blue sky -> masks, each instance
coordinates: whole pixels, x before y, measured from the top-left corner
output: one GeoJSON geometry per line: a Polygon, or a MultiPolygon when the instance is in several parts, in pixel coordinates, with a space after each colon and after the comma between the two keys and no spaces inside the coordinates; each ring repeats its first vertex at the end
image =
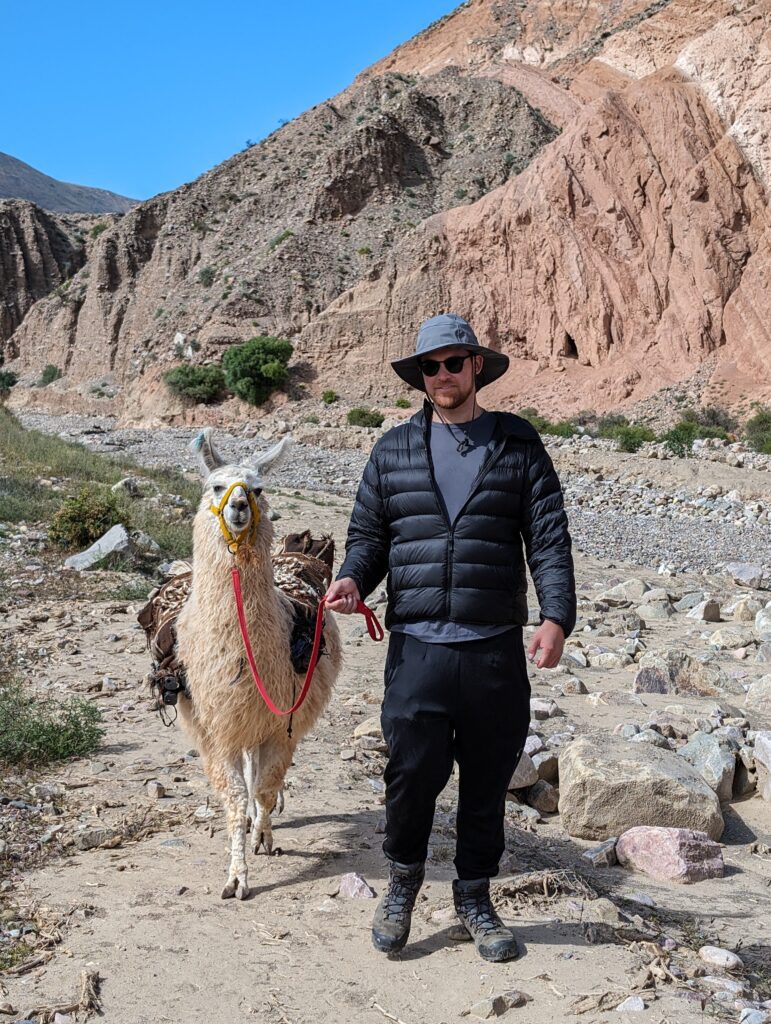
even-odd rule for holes
{"type": "Polygon", "coordinates": [[[71,2],[0,0],[0,21],[3,37],[2,76],[6,98],[0,123],[0,149],[61,180],[108,189],[140,200],[186,183],[242,148],[247,139],[258,141],[277,127],[280,119],[289,119],[344,88],[361,70],[455,7],[460,0],[392,0],[371,4],[365,0],[280,3],[239,0],[206,3],[199,0],[136,0],[132,3],[84,0],[71,2]]]}

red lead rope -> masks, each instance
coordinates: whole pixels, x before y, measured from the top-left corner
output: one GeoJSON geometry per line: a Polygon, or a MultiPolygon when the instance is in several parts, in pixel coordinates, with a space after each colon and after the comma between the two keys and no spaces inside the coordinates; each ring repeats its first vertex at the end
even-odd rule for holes
{"type": "MultiPolygon", "coordinates": [[[[257,669],[248,633],[244,610],[239,568],[233,567],[231,571],[239,625],[250,669],[257,689],[272,713],[278,716],[290,716],[300,708],[307,696],[318,660],[324,622],[324,614],[323,609],[326,602],[326,596],[322,597],[318,607],[312,653],[301,692],[292,707],[283,711],[273,702],[266,689],[257,669]]],[[[365,616],[368,631],[372,640],[381,641],[384,636],[383,628],[373,612],[360,600],[355,611],[365,616]]]]}

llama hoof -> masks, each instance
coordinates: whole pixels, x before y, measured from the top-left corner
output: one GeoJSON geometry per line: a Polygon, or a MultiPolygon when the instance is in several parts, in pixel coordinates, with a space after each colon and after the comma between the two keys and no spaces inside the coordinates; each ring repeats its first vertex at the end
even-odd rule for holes
{"type": "Polygon", "coordinates": [[[260,849],[264,847],[267,854],[271,855],[273,851],[273,836],[271,831],[262,831],[256,836],[253,849],[255,854],[259,853],[260,849]]]}
{"type": "Polygon", "coordinates": [[[236,890],[239,885],[237,878],[228,881],[222,891],[221,896],[222,899],[226,899],[233,898],[236,894],[236,890]]]}
{"type": "Polygon", "coordinates": [[[284,797],[284,793],[282,788],[277,792],[276,804],[274,809],[276,814],[280,814],[283,812],[285,804],[284,797]]]}
{"type": "Polygon", "coordinates": [[[238,886],[236,890],[235,895],[238,900],[243,900],[248,898],[250,894],[250,890],[247,884],[239,882],[238,886]]]}

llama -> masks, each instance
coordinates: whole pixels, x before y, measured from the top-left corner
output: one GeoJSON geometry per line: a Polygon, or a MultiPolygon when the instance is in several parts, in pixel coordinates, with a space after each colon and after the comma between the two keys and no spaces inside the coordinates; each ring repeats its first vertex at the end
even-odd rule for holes
{"type": "Polygon", "coordinates": [[[193,441],[204,480],[203,496],[194,521],[192,582],[189,596],[179,614],[176,625],[178,654],[186,670],[190,699],[181,695],[178,708],[183,725],[190,732],[202,756],[205,771],[214,788],[223,795],[230,839],[230,867],[222,898],[249,896],[245,840],[251,823],[253,852],[273,850],[271,812],[283,807],[283,781],[298,742],[310,730],[326,706],[342,661],[339,631],[332,616],[327,616],[324,632],[326,653],[318,662],[307,699],[293,716],[290,730],[286,718],[271,713],[256,688],[244,656],[244,645],[239,629],[231,578],[233,564],[239,566],[247,627],[259,671],[274,702],[283,708],[291,707],[305,677],[295,671],[289,654],[294,612],[290,601],[275,584],[271,556],[273,530],[262,488],[262,478],[284,453],[287,438],[247,464],[226,464],[212,444],[210,427],[193,441]],[[218,507],[233,483],[221,516],[231,535],[244,538],[232,555],[212,506],[218,507]]]}

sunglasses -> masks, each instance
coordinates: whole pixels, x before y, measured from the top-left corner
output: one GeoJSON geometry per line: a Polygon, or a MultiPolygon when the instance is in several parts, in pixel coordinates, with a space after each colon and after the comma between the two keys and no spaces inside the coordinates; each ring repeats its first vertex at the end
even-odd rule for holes
{"type": "Polygon", "coordinates": [[[452,374],[458,374],[462,371],[464,363],[466,359],[472,358],[473,353],[468,353],[461,356],[453,356],[443,360],[424,359],[419,362],[420,369],[424,376],[432,377],[437,375],[441,366],[444,365],[447,371],[452,374]]]}

